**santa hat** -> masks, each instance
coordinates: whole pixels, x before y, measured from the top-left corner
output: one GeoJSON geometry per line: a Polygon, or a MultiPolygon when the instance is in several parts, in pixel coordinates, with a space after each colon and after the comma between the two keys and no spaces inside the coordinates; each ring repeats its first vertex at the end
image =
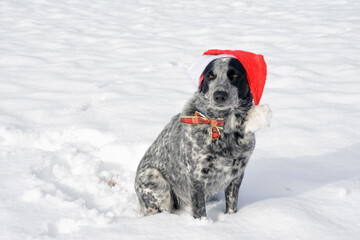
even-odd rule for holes
{"type": "Polygon", "coordinates": [[[239,60],[246,70],[247,78],[249,85],[254,101],[255,105],[259,104],[263,91],[266,79],[267,70],[266,68],[266,64],[262,55],[244,51],[238,50],[223,50],[213,49],[207,51],[188,68],[188,73],[192,79],[198,83],[199,88],[203,79],[202,76],[203,72],[208,64],[212,61],[219,58],[235,58],[239,60]]]}

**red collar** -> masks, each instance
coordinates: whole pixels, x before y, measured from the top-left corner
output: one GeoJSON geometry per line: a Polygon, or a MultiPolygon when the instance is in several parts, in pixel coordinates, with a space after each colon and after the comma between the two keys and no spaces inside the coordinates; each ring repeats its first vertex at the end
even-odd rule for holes
{"type": "Polygon", "coordinates": [[[195,116],[184,116],[180,118],[180,122],[183,123],[191,125],[200,124],[207,124],[211,126],[211,133],[212,139],[213,139],[217,140],[220,136],[220,129],[223,129],[224,124],[224,120],[222,118],[216,119],[210,120],[212,119],[207,118],[205,114],[198,111],[196,111],[194,115],[195,116]]]}

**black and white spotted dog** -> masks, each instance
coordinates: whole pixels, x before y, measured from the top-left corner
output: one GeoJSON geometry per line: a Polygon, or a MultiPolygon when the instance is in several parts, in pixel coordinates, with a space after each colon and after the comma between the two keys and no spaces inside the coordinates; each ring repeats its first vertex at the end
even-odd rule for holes
{"type": "Polygon", "coordinates": [[[226,208],[226,213],[233,213],[237,212],[238,192],[244,175],[244,171],[255,146],[254,127],[247,127],[253,106],[253,100],[248,83],[245,68],[236,58],[220,58],[212,61],[205,69],[203,73],[203,80],[198,90],[187,103],[181,113],[173,117],[170,122],[147,151],[138,166],[135,183],[135,188],[144,216],[164,211],[171,211],[182,209],[187,206],[191,207],[194,218],[206,217],[206,199],[221,190],[225,190],[226,208]],[[224,127],[220,131],[220,136],[217,140],[211,137],[211,127],[206,124],[190,125],[179,122],[182,116],[194,116],[195,111],[200,111],[210,119],[224,119],[224,127]]]}

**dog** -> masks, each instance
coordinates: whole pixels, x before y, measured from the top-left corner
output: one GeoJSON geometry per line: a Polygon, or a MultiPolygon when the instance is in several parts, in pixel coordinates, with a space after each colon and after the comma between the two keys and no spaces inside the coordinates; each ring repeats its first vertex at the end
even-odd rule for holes
{"type": "MultiPolygon", "coordinates": [[[[185,105],[181,113],[173,117],[144,155],[138,166],[135,181],[135,190],[138,197],[143,215],[149,215],[166,211],[172,212],[191,206],[193,218],[201,218],[206,217],[206,199],[225,189],[226,213],[236,213],[237,209],[239,189],[244,176],[244,171],[255,147],[255,127],[247,131],[247,124],[253,108],[253,98],[249,86],[246,70],[240,61],[235,58],[219,58],[210,62],[203,72],[201,84],[199,88],[185,105]],[[205,124],[198,123],[201,119],[205,124]]],[[[256,117],[255,110],[252,115],[256,117]]]]}

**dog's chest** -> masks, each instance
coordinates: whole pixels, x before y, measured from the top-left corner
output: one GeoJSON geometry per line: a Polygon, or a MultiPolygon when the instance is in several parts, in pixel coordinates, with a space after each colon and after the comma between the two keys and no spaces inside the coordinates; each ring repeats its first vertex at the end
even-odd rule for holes
{"type": "Polygon", "coordinates": [[[192,156],[191,171],[195,178],[203,182],[204,182],[206,195],[208,196],[226,188],[232,180],[240,176],[243,172],[255,146],[255,139],[253,134],[249,134],[243,135],[242,132],[234,130],[234,131],[227,133],[222,132],[220,138],[217,140],[212,139],[206,126],[198,126],[197,129],[192,129],[192,134],[194,134],[192,138],[194,144],[192,150],[192,156]]]}

